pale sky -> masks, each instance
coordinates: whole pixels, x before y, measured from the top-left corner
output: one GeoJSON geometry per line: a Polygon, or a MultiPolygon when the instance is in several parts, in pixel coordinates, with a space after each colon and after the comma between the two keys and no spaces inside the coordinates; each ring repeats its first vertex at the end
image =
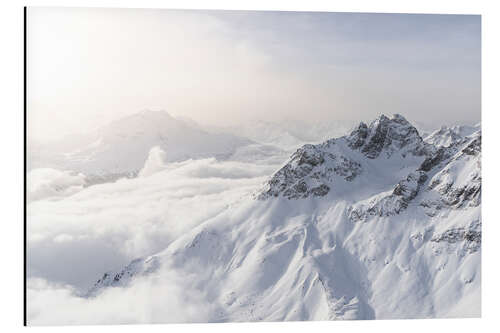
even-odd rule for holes
{"type": "Polygon", "coordinates": [[[28,12],[28,135],[37,140],[53,139],[72,133],[90,130],[117,118],[147,109],[164,110],[174,115],[192,118],[201,123],[216,125],[229,125],[250,120],[278,121],[282,119],[315,120],[369,121],[381,113],[401,113],[409,119],[426,124],[476,123],[480,121],[481,65],[481,18],[476,15],[430,15],[224,11],[185,11],[157,9],[38,8],[29,7],[28,12]]]}

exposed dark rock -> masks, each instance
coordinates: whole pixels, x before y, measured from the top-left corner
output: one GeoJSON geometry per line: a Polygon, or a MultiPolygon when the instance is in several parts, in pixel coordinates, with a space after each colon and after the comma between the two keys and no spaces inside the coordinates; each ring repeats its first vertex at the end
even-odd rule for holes
{"type": "Polygon", "coordinates": [[[348,216],[351,221],[355,222],[368,219],[371,216],[377,216],[381,217],[386,216],[396,215],[407,209],[409,204],[418,194],[422,185],[427,179],[427,175],[422,171],[415,171],[417,172],[410,173],[405,180],[400,181],[395,187],[392,194],[382,197],[376,197],[366,203],[351,206],[348,210],[348,216]]]}
{"type": "Polygon", "coordinates": [[[311,193],[315,196],[324,196],[328,193],[330,189],[327,185],[323,184],[321,184],[321,185],[312,189],[311,188],[311,193]]]}
{"type": "Polygon", "coordinates": [[[450,244],[454,244],[464,242],[468,252],[471,253],[478,251],[481,245],[481,224],[479,221],[475,221],[467,228],[456,228],[450,229],[432,238],[431,241],[437,243],[446,242],[450,244]]]}
{"type": "Polygon", "coordinates": [[[324,163],[324,154],[316,149],[314,149],[312,145],[306,147],[306,149],[299,149],[297,152],[297,164],[300,166],[306,164],[310,165],[311,166],[315,166],[324,163]]]}
{"type": "Polygon", "coordinates": [[[370,137],[362,148],[361,151],[369,158],[377,158],[381,151],[384,146],[391,143],[385,141],[391,139],[386,136],[389,130],[389,119],[383,114],[378,120],[370,125],[370,137]]]}
{"type": "Polygon", "coordinates": [[[393,192],[394,195],[400,196],[407,202],[408,202],[414,199],[418,193],[420,189],[420,185],[424,183],[427,179],[427,175],[422,171],[418,171],[408,175],[407,179],[399,182],[396,186],[393,192]]]}
{"type": "Polygon", "coordinates": [[[419,168],[419,170],[425,171],[429,171],[433,168],[441,163],[441,162],[450,157],[449,153],[447,148],[441,147],[433,154],[425,159],[422,163],[419,168]]]}
{"type": "Polygon", "coordinates": [[[351,132],[350,136],[347,139],[349,143],[349,146],[353,149],[357,149],[364,145],[366,139],[368,135],[368,129],[367,125],[363,122],[361,122],[355,130],[351,132]]]}
{"type": "Polygon", "coordinates": [[[156,257],[153,256],[146,259],[140,258],[134,259],[126,266],[121,270],[113,275],[114,274],[109,273],[105,273],[87,292],[87,293],[81,296],[88,297],[93,297],[97,295],[104,287],[110,287],[125,286],[133,276],[139,275],[146,275],[156,271],[158,269],[159,265],[158,261],[156,257]]]}
{"type": "MultiPolygon", "coordinates": [[[[271,197],[283,196],[289,199],[297,199],[311,197],[318,197],[325,196],[330,190],[334,178],[339,177],[346,181],[352,181],[361,171],[361,164],[342,156],[338,156],[329,152],[322,145],[305,145],[296,151],[291,157],[289,162],[283,167],[275,173],[267,183],[266,189],[259,194],[257,198],[262,200],[271,197]]],[[[335,144],[332,142],[327,142],[326,144],[330,145],[335,144]]]]}
{"type": "Polygon", "coordinates": [[[385,156],[389,157],[394,153],[399,151],[404,156],[411,154],[418,156],[426,154],[428,150],[432,148],[430,144],[424,143],[417,130],[402,116],[397,114],[390,118],[382,115],[371,123],[369,127],[362,123],[346,138],[349,143],[349,147],[356,150],[359,149],[367,158],[374,159],[378,157],[385,150],[385,156]]]}
{"type": "Polygon", "coordinates": [[[481,151],[481,136],[479,136],[479,137],[475,139],[461,151],[467,155],[477,156],[481,151]]]}
{"type": "Polygon", "coordinates": [[[348,181],[352,181],[359,173],[361,169],[361,164],[357,162],[348,159],[342,156],[341,156],[339,157],[338,158],[339,162],[333,169],[334,173],[342,177],[346,180],[348,181]]]}
{"type": "Polygon", "coordinates": [[[442,195],[442,199],[443,203],[449,206],[454,206],[458,208],[463,207],[467,205],[472,206],[478,206],[481,201],[481,181],[477,182],[471,182],[465,186],[456,188],[452,186],[447,186],[443,188],[442,195]]]}

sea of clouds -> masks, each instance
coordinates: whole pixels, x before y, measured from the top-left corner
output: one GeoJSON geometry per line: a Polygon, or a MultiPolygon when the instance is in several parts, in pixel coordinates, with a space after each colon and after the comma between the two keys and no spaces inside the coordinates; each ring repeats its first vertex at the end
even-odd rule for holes
{"type": "Polygon", "coordinates": [[[34,169],[28,173],[27,238],[28,278],[28,324],[130,323],[179,322],[207,321],[211,312],[216,311],[212,306],[204,303],[202,295],[183,287],[187,277],[174,276],[174,272],[161,273],[161,282],[150,277],[138,278],[130,288],[111,288],[93,298],[81,297],[104,273],[122,268],[135,258],[151,255],[164,249],[179,236],[224,211],[241,200],[247,200],[279,166],[279,164],[235,161],[219,161],[212,158],[165,164],[162,150],[153,148],[144,167],[137,178],[124,178],[111,183],[86,186],[84,175],[53,169],[34,169]]]}

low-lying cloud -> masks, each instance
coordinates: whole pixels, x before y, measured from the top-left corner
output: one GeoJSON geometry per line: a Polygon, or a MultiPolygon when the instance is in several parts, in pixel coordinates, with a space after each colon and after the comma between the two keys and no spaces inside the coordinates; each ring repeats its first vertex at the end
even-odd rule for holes
{"type": "MultiPolygon", "coordinates": [[[[262,165],[230,161],[222,162],[212,159],[192,160],[162,165],[159,172],[132,179],[121,179],[113,183],[94,185],[74,193],[68,190],[62,191],[66,196],[53,200],[48,196],[28,204],[28,277],[44,278],[52,283],[63,283],[82,291],[91,286],[104,272],[120,268],[134,258],[150,255],[162,250],[173,240],[184,232],[220,213],[230,205],[247,196],[260,187],[268,175],[277,169],[275,165],[262,165]]],[[[50,185],[63,177],[72,177],[63,172],[50,172],[57,177],[53,181],[43,172],[33,170],[31,179],[36,183],[35,175],[42,174],[50,185]]],[[[69,180],[67,184],[75,183],[69,180]]]]}
{"type": "Polygon", "coordinates": [[[67,196],[75,193],[83,189],[85,184],[85,177],[83,174],[70,171],[63,171],[50,168],[38,168],[30,171],[27,175],[27,198],[28,202],[49,198],[58,198],[67,196]]]}
{"type": "Polygon", "coordinates": [[[28,280],[28,325],[67,325],[90,324],[146,324],[171,322],[175,323],[184,322],[207,322],[217,307],[207,302],[202,291],[185,287],[187,278],[178,276],[173,272],[163,272],[160,279],[149,276],[138,277],[131,287],[110,288],[103,291],[98,297],[92,298],[79,297],[76,289],[68,285],[51,283],[44,279],[32,278],[28,280]]]}

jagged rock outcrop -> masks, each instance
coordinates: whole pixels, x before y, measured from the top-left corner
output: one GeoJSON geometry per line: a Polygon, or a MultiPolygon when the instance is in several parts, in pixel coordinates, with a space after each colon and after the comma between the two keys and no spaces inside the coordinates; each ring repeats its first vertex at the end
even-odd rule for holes
{"type": "Polygon", "coordinates": [[[136,258],[121,270],[115,273],[109,272],[104,273],[102,277],[95,282],[95,283],[84,296],[87,297],[94,297],[106,287],[126,286],[129,281],[135,276],[144,276],[155,272],[159,267],[158,259],[154,256],[146,258],[136,258]]]}
{"type": "Polygon", "coordinates": [[[406,209],[411,201],[416,197],[420,190],[422,184],[426,181],[427,177],[426,173],[422,171],[417,171],[409,174],[406,179],[399,182],[395,187],[393,191],[382,195],[376,195],[369,199],[353,205],[348,210],[348,216],[351,221],[355,222],[368,219],[371,216],[379,216],[379,217],[395,215],[406,209]]]}
{"type": "MultiPolygon", "coordinates": [[[[296,151],[291,157],[288,163],[274,174],[272,178],[268,181],[267,188],[258,195],[258,199],[265,199],[271,197],[283,196],[289,199],[297,199],[311,197],[321,197],[327,195],[335,178],[340,178],[346,181],[351,181],[362,172],[361,164],[344,156],[323,149],[323,146],[305,145],[296,151]]],[[[329,146],[335,144],[334,142],[329,142],[329,146]]]]}
{"type": "Polygon", "coordinates": [[[419,170],[425,171],[429,171],[436,166],[450,157],[450,153],[449,149],[441,147],[434,152],[429,155],[422,163],[419,168],[419,170]]]}
{"type": "Polygon", "coordinates": [[[416,128],[409,123],[403,116],[396,114],[391,118],[381,115],[367,127],[365,123],[360,123],[357,129],[350,134],[347,138],[349,145],[352,149],[359,149],[367,158],[374,159],[378,157],[383,153],[386,158],[397,152],[404,156],[410,153],[414,155],[420,156],[426,153],[427,145],[420,136],[416,128]]]}
{"type": "Polygon", "coordinates": [[[475,138],[463,149],[462,148],[462,153],[468,155],[476,156],[480,154],[481,152],[481,140],[482,136],[480,134],[479,136],[475,138]]]}
{"type": "Polygon", "coordinates": [[[466,252],[471,253],[478,251],[481,245],[481,223],[479,220],[475,220],[467,227],[452,228],[445,231],[432,237],[431,242],[440,243],[457,244],[461,244],[466,252]]]}
{"type": "MultiPolygon", "coordinates": [[[[366,160],[383,159],[389,159],[395,155],[404,158],[408,156],[420,157],[434,154],[436,150],[433,146],[423,141],[415,127],[410,124],[402,115],[394,115],[391,119],[382,114],[368,126],[362,122],[349,135],[335,139],[331,139],[321,144],[315,145],[306,145],[297,150],[290,158],[287,164],[277,171],[267,183],[265,188],[256,198],[261,199],[282,196],[289,199],[301,199],[309,197],[321,197],[329,193],[331,188],[340,182],[350,182],[363,172],[366,160]]],[[[435,158],[426,164],[435,163],[435,159],[443,158],[439,153],[435,158]]]]}

